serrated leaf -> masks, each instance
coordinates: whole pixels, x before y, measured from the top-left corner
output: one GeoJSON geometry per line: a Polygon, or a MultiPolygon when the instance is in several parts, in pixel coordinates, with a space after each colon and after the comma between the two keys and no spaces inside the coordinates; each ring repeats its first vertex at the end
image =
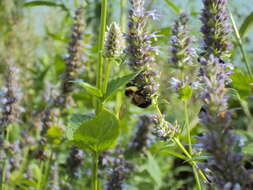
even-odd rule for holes
{"type": "Polygon", "coordinates": [[[101,98],[103,95],[102,91],[96,87],[95,87],[88,83],[79,81],[77,82],[76,83],[83,88],[90,94],[95,96],[99,98],[101,98]]]}
{"type": "Polygon", "coordinates": [[[239,30],[240,34],[241,37],[243,38],[250,29],[253,28],[253,12],[251,12],[244,20],[239,30]]]}
{"type": "Polygon", "coordinates": [[[30,1],[25,3],[24,6],[27,7],[42,6],[55,7],[59,7],[64,10],[67,11],[68,11],[68,10],[64,4],[61,4],[50,1],[44,1],[37,0],[33,1],[30,1]]]}
{"type": "Polygon", "coordinates": [[[91,116],[82,114],[72,114],[69,120],[66,130],[66,136],[69,140],[73,140],[73,137],[74,133],[81,125],[82,124],[86,121],[87,121],[92,118],[91,116]]]}
{"type": "Polygon", "coordinates": [[[130,81],[134,79],[139,73],[140,72],[135,72],[130,74],[129,74],[122,77],[117,78],[110,81],[108,85],[108,87],[106,93],[106,98],[108,98],[114,94],[119,88],[125,85],[130,81]]]}
{"type": "Polygon", "coordinates": [[[192,96],[192,88],[189,86],[187,86],[181,89],[180,90],[180,99],[183,100],[189,100],[192,96]]]}
{"type": "Polygon", "coordinates": [[[101,152],[110,148],[116,143],[117,138],[119,134],[119,122],[115,115],[112,113],[104,109],[97,115],[91,119],[82,124],[74,133],[74,141],[79,143],[77,144],[81,144],[82,148],[90,150],[94,152],[101,152]]]}

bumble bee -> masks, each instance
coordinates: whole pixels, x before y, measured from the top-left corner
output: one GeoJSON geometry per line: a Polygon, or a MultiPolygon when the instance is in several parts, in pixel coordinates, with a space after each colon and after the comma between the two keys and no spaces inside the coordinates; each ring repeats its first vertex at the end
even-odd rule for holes
{"type": "Polygon", "coordinates": [[[149,107],[152,103],[152,98],[147,94],[143,88],[139,88],[136,86],[128,84],[125,90],[125,95],[131,98],[133,104],[141,108],[145,108],[149,107]]]}
{"type": "Polygon", "coordinates": [[[127,84],[125,91],[125,95],[128,97],[132,97],[134,93],[138,91],[138,87],[135,86],[130,84],[131,83],[127,84]]]}

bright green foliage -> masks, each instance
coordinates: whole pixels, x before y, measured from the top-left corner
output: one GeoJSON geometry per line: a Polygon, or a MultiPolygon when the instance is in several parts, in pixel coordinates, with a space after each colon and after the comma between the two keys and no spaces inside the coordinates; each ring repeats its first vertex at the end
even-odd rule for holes
{"type": "Polygon", "coordinates": [[[180,99],[186,101],[184,100],[189,100],[192,96],[192,88],[189,86],[187,86],[181,89],[180,90],[180,99]]]}
{"type": "Polygon", "coordinates": [[[63,130],[62,128],[56,125],[54,126],[52,126],[47,132],[47,136],[52,143],[55,144],[59,144],[61,140],[61,139],[64,135],[63,130]]]}
{"type": "Polygon", "coordinates": [[[78,146],[83,149],[99,153],[112,147],[116,142],[117,138],[119,134],[119,124],[118,120],[114,114],[106,110],[102,110],[98,115],[80,125],[79,128],[74,131],[73,140],[74,144],[78,146]]]}
{"type": "Polygon", "coordinates": [[[251,84],[253,83],[253,79],[248,75],[244,73],[236,71],[237,72],[235,72],[231,75],[232,83],[233,87],[237,90],[238,90],[238,92],[242,97],[249,96],[251,93],[252,95],[252,89],[251,84]]]}
{"type": "Polygon", "coordinates": [[[88,93],[97,97],[100,98],[102,97],[102,91],[96,87],[95,87],[88,83],[84,82],[77,82],[80,86],[86,90],[87,90],[88,93]]]}
{"type": "Polygon", "coordinates": [[[80,114],[75,114],[71,115],[71,116],[69,120],[68,125],[66,129],[66,136],[69,140],[73,140],[73,136],[75,131],[78,129],[81,124],[88,120],[92,118],[91,116],[80,114]]]}
{"type": "Polygon", "coordinates": [[[253,12],[251,12],[244,20],[240,28],[239,33],[240,31],[240,36],[243,37],[246,35],[249,30],[253,28],[253,12]]]}

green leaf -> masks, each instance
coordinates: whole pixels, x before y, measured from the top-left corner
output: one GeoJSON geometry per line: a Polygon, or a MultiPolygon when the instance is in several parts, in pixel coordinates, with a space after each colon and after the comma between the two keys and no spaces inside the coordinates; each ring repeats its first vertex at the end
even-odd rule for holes
{"type": "Polygon", "coordinates": [[[167,149],[162,151],[168,154],[179,158],[184,160],[187,158],[185,156],[181,154],[171,150],[168,150],[168,148],[165,148],[167,149]]]}
{"type": "Polygon", "coordinates": [[[241,38],[242,37],[244,37],[248,31],[252,28],[253,28],[253,12],[251,12],[244,20],[239,30],[241,38]]]}
{"type": "Polygon", "coordinates": [[[237,71],[236,71],[231,75],[232,83],[233,87],[238,91],[239,95],[243,97],[248,96],[252,94],[251,92],[252,88],[251,90],[251,85],[249,84],[253,83],[253,80],[250,75],[237,71]]]}
{"type": "Polygon", "coordinates": [[[189,86],[187,86],[181,89],[180,90],[180,99],[183,100],[189,100],[192,96],[192,88],[189,86]]]}
{"type": "MultiPolygon", "coordinates": [[[[165,28],[160,28],[158,32],[157,31],[157,35],[159,35],[166,38],[167,40],[167,36],[169,36],[171,32],[171,27],[163,27],[165,28]]],[[[158,40],[160,39],[159,37],[158,40]]]]}
{"type": "Polygon", "coordinates": [[[24,6],[24,7],[28,7],[41,6],[55,7],[59,7],[63,10],[68,11],[68,10],[64,4],[60,4],[50,1],[45,1],[33,0],[35,1],[30,1],[25,3],[24,6]]]}
{"type": "Polygon", "coordinates": [[[180,8],[179,8],[170,0],[164,0],[167,5],[171,8],[178,14],[180,14],[181,11],[180,8]]]}
{"type": "Polygon", "coordinates": [[[47,131],[47,136],[50,142],[50,143],[55,144],[59,144],[61,141],[61,139],[64,135],[63,129],[60,127],[56,125],[55,126],[51,126],[47,131]]]}
{"type": "Polygon", "coordinates": [[[110,81],[108,85],[108,87],[106,93],[105,99],[108,98],[114,94],[120,87],[125,85],[130,81],[136,77],[139,73],[140,72],[135,72],[130,74],[129,74],[122,77],[117,78],[110,81]]]}
{"type": "Polygon", "coordinates": [[[91,119],[82,124],[74,133],[74,142],[79,143],[76,145],[81,145],[81,148],[90,150],[98,153],[108,149],[112,147],[116,142],[117,138],[119,134],[119,122],[115,115],[112,113],[106,110],[102,110],[100,113],[91,119]]]}
{"type": "Polygon", "coordinates": [[[88,90],[86,91],[92,95],[97,96],[95,97],[101,98],[103,95],[101,90],[96,87],[95,87],[88,83],[84,82],[78,82],[80,81],[76,82],[77,84],[86,90],[88,90]]]}
{"type": "Polygon", "coordinates": [[[146,168],[151,177],[153,178],[159,188],[162,184],[162,175],[161,170],[157,162],[154,158],[150,152],[146,152],[147,156],[148,156],[147,167],[148,168],[146,168]]]}
{"type": "Polygon", "coordinates": [[[82,124],[86,121],[90,120],[92,117],[88,115],[80,114],[72,114],[68,122],[68,124],[66,130],[66,136],[69,140],[73,140],[74,133],[81,125],[82,124]]]}
{"type": "Polygon", "coordinates": [[[37,187],[37,183],[36,182],[29,179],[22,179],[22,183],[31,187],[37,188],[35,187],[37,187]]]}
{"type": "Polygon", "coordinates": [[[209,156],[205,155],[198,155],[200,156],[195,156],[189,159],[185,160],[185,162],[198,161],[202,161],[208,159],[209,156]]]}
{"type": "Polygon", "coordinates": [[[247,145],[242,148],[242,152],[247,155],[253,156],[253,143],[248,143],[247,145]]]}

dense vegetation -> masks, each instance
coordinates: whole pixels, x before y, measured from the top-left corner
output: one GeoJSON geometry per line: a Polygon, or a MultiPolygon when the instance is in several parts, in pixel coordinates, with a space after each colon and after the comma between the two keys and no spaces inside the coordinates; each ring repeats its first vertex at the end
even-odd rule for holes
{"type": "Polygon", "coordinates": [[[0,0],[0,54],[1,82],[0,101],[1,105],[0,126],[0,190],[77,190],[81,189],[130,190],[253,190],[253,106],[252,37],[250,33],[253,22],[253,8],[249,0],[243,2],[223,0],[184,0],[178,1],[162,0],[0,0]]]}

